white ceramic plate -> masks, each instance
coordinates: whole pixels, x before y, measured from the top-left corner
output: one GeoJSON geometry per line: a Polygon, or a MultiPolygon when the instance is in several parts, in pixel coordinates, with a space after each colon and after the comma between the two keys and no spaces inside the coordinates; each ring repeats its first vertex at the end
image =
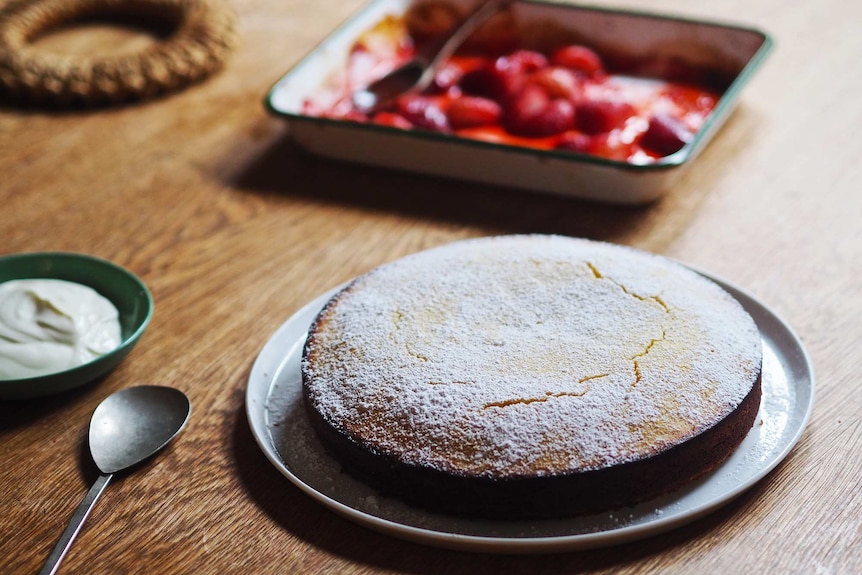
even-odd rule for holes
{"type": "Polygon", "coordinates": [[[446,548],[497,553],[540,553],[578,550],[613,545],[657,534],[692,521],[718,508],[754,485],[783,460],[800,437],[809,419],[814,399],[814,373],[806,352],[791,328],[759,301],[739,289],[707,275],[738,299],[755,320],[761,332],[763,345],[763,399],[755,426],[738,449],[720,468],[704,479],[674,493],[631,508],[570,519],[531,521],[488,521],[433,514],[408,507],[394,499],[382,497],[366,485],[341,472],[339,464],[326,454],[310,427],[302,407],[300,358],[308,327],[321,308],[337,290],[324,294],[303,308],[281,326],[264,347],[253,366],[246,394],[246,408],[253,435],[269,460],[296,486],[326,507],[362,525],[407,540],[446,548]]]}

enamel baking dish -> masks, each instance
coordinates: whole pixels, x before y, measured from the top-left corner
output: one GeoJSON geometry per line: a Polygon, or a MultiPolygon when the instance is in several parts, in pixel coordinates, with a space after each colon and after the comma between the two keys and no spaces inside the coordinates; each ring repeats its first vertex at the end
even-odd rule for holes
{"type": "MultiPolygon", "coordinates": [[[[265,100],[270,112],[287,120],[290,136],[296,144],[312,153],[331,158],[401,170],[619,204],[643,204],[658,199],[669,190],[729,116],[743,88],[771,48],[771,39],[763,32],[747,27],[652,14],[534,1],[517,2],[509,8],[518,27],[528,27],[551,21],[600,53],[604,50],[650,58],[682,58],[691,66],[719,67],[729,72],[729,81],[704,125],[682,149],[655,162],[641,165],[559,150],[546,150],[469,139],[447,134],[418,130],[403,130],[380,125],[311,116],[304,113],[304,104],[345,71],[349,52],[360,35],[388,16],[401,17],[410,5],[410,0],[373,0],[336,30],[274,84],[265,100]]],[[[465,8],[475,3],[467,0],[449,0],[465,8]]]]}

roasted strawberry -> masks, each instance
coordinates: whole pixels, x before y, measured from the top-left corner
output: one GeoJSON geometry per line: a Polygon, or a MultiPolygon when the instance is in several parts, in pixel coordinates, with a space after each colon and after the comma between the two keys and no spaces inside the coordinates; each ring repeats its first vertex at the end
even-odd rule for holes
{"type": "Polygon", "coordinates": [[[510,70],[520,74],[524,74],[538,70],[548,65],[548,60],[542,53],[530,50],[522,49],[500,57],[495,62],[494,67],[500,70],[510,70]]]}
{"type": "Polygon", "coordinates": [[[555,148],[582,153],[592,153],[592,137],[576,130],[572,130],[561,134],[555,148]]]}
{"type": "Polygon", "coordinates": [[[578,130],[588,134],[595,134],[608,132],[614,129],[623,127],[626,121],[637,113],[635,109],[630,103],[608,100],[585,100],[576,105],[576,126],[578,130]]]}
{"type": "Polygon", "coordinates": [[[609,159],[623,162],[628,161],[634,152],[632,144],[621,141],[620,137],[615,137],[614,134],[603,133],[592,136],[592,139],[589,153],[598,156],[609,159]]]}
{"type": "Polygon", "coordinates": [[[528,76],[527,82],[541,87],[553,98],[562,98],[570,100],[574,100],[579,96],[580,90],[578,80],[574,72],[566,68],[555,66],[549,66],[535,71],[528,76]]]}
{"type": "Polygon", "coordinates": [[[623,142],[617,137],[610,137],[608,133],[590,135],[574,130],[562,134],[555,148],[593,155],[620,161],[627,161],[633,152],[632,145],[623,142]]]}
{"type": "Polygon", "coordinates": [[[584,74],[588,76],[594,76],[603,72],[603,65],[601,60],[597,53],[586,47],[578,45],[568,45],[555,50],[551,55],[550,62],[555,65],[567,68],[584,74]]]}
{"type": "Polygon", "coordinates": [[[516,116],[523,118],[534,116],[540,113],[550,103],[551,99],[547,92],[540,87],[533,85],[527,85],[514,96],[507,107],[507,117],[516,116]]]}
{"type": "Polygon", "coordinates": [[[394,127],[402,129],[411,129],[413,126],[407,119],[400,115],[392,112],[378,112],[373,118],[373,122],[381,125],[394,127]]]}
{"type": "Polygon", "coordinates": [[[435,75],[429,90],[435,93],[445,93],[458,84],[463,76],[463,70],[457,65],[451,63],[447,63],[439,69],[435,75]]]}
{"type": "Polygon", "coordinates": [[[489,64],[465,73],[459,84],[462,90],[466,94],[489,98],[501,102],[509,98],[523,86],[525,80],[523,75],[511,69],[499,69],[493,64],[489,64]]]}
{"type": "Polygon", "coordinates": [[[490,98],[499,102],[503,102],[512,98],[519,92],[526,82],[529,74],[548,65],[547,57],[538,52],[527,50],[516,50],[515,52],[496,58],[490,65],[486,65],[466,73],[461,80],[460,85],[464,93],[490,98]]]}
{"type": "Polygon", "coordinates": [[[535,85],[526,85],[508,104],[502,118],[504,129],[515,135],[531,137],[542,137],[549,136],[563,132],[571,128],[574,120],[574,107],[572,103],[563,99],[551,99],[547,92],[535,85]]]}
{"type": "Polygon", "coordinates": [[[491,99],[473,96],[462,96],[452,101],[447,111],[447,115],[449,123],[453,129],[462,129],[494,124],[500,121],[502,110],[500,105],[491,99]]]}
{"type": "Polygon", "coordinates": [[[415,127],[438,132],[445,132],[449,130],[448,120],[446,115],[433,98],[413,94],[400,97],[396,103],[396,112],[408,121],[415,127]]]}
{"type": "Polygon", "coordinates": [[[691,141],[694,135],[684,124],[681,120],[667,114],[656,114],[650,119],[648,127],[639,140],[640,145],[646,150],[660,156],[666,156],[678,151],[691,141]]]}
{"type": "Polygon", "coordinates": [[[531,123],[530,130],[537,136],[548,136],[561,133],[572,128],[575,113],[573,104],[567,100],[561,99],[554,99],[531,123]]]}

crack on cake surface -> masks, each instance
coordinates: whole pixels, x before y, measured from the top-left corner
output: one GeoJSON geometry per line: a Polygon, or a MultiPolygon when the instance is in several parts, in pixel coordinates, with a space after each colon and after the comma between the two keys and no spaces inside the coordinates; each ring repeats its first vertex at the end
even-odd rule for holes
{"type": "Polygon", "coordinates": [[[642,374],[640,368],[640,359],[646,357],[657,343],[664,341],[667,337],[666,330],[662,327],[662,333],[660,338],[651,339],[643,351],[635,355],[630,358],[633,362],[635,376],[635,380],[631,385],[631,387],[635,387],[642,381],[642,374]]]}
{"type": "Polygon", "coordinates": [[[666,313],[670,313],[670,309],[666,302],[658,295],[644,296],[632,291],[621,283],[605,275],[599,271],[596,265],[588,261],[585,263],[595,278],[609,281],[621,289],[624,293],[641,301],[650,301],[654,302],[661,307],[666,313]]]}
{"type": "MultiPolygon", "coordinates": [[[[649,302],[653,302],[661,307],[666,314],[671,314],[670,308],[667,304],[659,295],[645,296],[639,294],[631,290],[621,283],[614,279],[603,274],[594,263],[587,261],[585,264],[596,279],[609,281],[618,287],[626,294],[640,301],[649,302]]],[[[667,336],[666,330],[663,326],[661,329],[661,337],[651,339],[648,343],[643,351],[634,355],[630,358],[633,363],[634,376],[634,380],[630,387],[634,388],[641,383],[643,375],[641,369],[640,359],[646,357],[655,345],[665,340],[667,336]]]]}
{"type": "MultiPolygon", "coordinates": [[[[555,398],[572,397],[583,397],[589,392],[590,387],[578,392],[556,392],[546,391],[544,396],[527,398],[519,398],[490,402],[484,404],[482,409],[487,409],[495,407],[499,408],[503,408],[515,405],[525,405],[533,403],[543,403],[555,398]]],[[[597,379],[608,377],[611,373],[606,373],[583,377],[577,381],[578,384],[597,379]]]]}
{"type": "Polygon", "coordinates": [[[557,392],[559,393],[546,392],[545,397],[525,398],[519,398],[487,403],[483,405],[483,409],[495,408],[493,407],[503,408],[518,404],[523,405],[534,403],[542,403],[554,398],[569,397],[582,397],[589,391],[589,387],[581,392],[557,392]]]}

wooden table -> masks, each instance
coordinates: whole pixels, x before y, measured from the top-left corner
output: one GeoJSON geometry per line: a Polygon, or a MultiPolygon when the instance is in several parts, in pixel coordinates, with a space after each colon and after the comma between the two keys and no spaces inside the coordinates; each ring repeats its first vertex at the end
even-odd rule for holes
{"type": "MultiPolygon", "coordinates": [[[[743,93],[740,108],[667,199],[642,209],[620,208],[335,163],[302,155],[289,144],[283,122],[266,114],[261,100],[272,83],[359,5],[360,0],[235,1],[242,43],[222,73],[177,95],[143,104],[83,113],[55,113],[0,107],[0,253],[67,249],[107,258],[136,272],[151,287],[157,310],[141,343],[117,370],[98,383],[48,399],[0,404],[0,573],[36,573],[97,472],[87,455],[86,428],[95,405],[114,390],[147,382],[177,386],[189,395],[195,409],[188,428],[164,454],[109,486],[62,567],[63,573],[561,573],[862,573],[862,398],[858,391],[862,333],[862,153],[860,93],[862,89],[862,4],[849,0],[783,2],[776,0],[654,1],[649,9],[747,23],[768,30],[777,41],[774,53],[743,93]],[[515,232],[564,233],[631,245],[672,256],[741,285],[793,325],[810,353],[817,372],[817,402],[810,425],[789,457],[762,482],[720,511],[676,531],[612,549],[544,556],[498,556],[441,550],[393,539],[344,520],[306,497],[267,461],[252,437],[244,411],[244,393],[253,360],[274,331],[307,301],[345,280],[399,256],[463,238],[515,232]]],[[[63,36],[44,39],[46,47],[87,48],[116,41],[115,35],[63,36]]]]}

